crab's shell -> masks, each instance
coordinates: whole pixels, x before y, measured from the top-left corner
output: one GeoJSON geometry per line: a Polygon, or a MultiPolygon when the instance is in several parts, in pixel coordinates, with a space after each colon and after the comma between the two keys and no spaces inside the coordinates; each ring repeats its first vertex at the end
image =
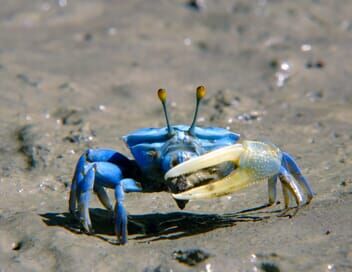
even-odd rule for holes
{"type": "MultiPolygon", "coordinates": [[[[141,169],[152,169],[157,163],[158,158],[151,156],[151,152],[160,152],[163,146],[170,138],[168,134],[168,130],[165,126],[164,128],[145,128],[137,130],[123,137],[124,141],[134,157],[137,163],[141,169]]],[[[205,128],[195,127],[194,132],[194,137],[201,146],[204,153],[226,146],[234,144],[237,142],[240,136],[238,134],[231,132],[226,129],[214,127],[209,127],[205,128]]],[[[173,130],[177,137],[181,138],[188,133],[189,126],[183,125],[173,126],[173,130]]]]}

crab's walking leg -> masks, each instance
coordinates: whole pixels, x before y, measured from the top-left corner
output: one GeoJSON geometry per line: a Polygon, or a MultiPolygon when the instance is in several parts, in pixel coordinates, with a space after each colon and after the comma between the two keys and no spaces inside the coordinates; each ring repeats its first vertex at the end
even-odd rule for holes
{"type": "Polygon", "coordinates": [[[113,206],[111,201],[106,191],[103,186],[96,184],[95,183],[93,190],[94,188],[94,191],[97,195],[100,201],[104,206],[107,210],[112,211],[113,211],[113,206]]]}
{"type": "Polygon", "coordinates": [[[304,199],[303,194],[300,187],[295,182],[295,178],[282,166],[281,165],[279,176],[279,178],[282,184],[285,204],[285,208],[289,208],[290,197],[293,197],[298,207],[303,203],[304,199]]]}
{"type": "Polygon", "coordinates": [[[287,209],[289,206],[291,201],[292,195],[289,190],[287,186],[283,184],[280,186],[282,186],[282,190],[284,202],[285,209],[287,209]]]}
{"type": "Polygon", "coordinates": [[[126,210],[124,206],[124,194],[130,192],[141,192],[142,190],[138,183],[134,180],[129,178],[124,178],[119,167],[111,163],[107,162],[99,162],[95,163],[96,167],[96,182],[98,188],[102,186],[115,189],[115,195],[116,201],[114,213],[115,231],[117,236],[117,240],[122,244],[127,243],[127,222],[128,222],[126,210]]]}
{"type": "Polygon", "coordinates": [[[93,232],[92,226],[89,214],[89,205],[90,199],[94,184],[95,174],[95,168],[91,167],[87,172],[83,179],[81,179],[79,183],[77,185],[77,192],[79,197],[78,202],[78,208],[80,217],[80,221],[86,232],[91,233],[93,232]]]}
{"type": "Polygon", "coordinates": [[[76,210],[77,196],[77,184],[81,182],[84,178],[84,167],[86,164],[86,156],[84,153],[79,159],[76,166],[74,175],[72,180],[70,193],[69,202],[69,210],[71,214],[74,214],[76,210]]]}
{"type": "Polygon", "coordinates": [[[120,153],[107,149],[90,149],[83,154],[78,161],[72,182],[71,187],[69,205],[70,212],[74,214],[76,210],[77,201],[80,221],[86,232],[90,233],[93,231],[89,213],[89,204],[91,193],[94,189],[103,205],[109,210],[113,210],[113,206],[104,187],[115,189],[115,195],[116,199],[115,212],[116,233],[119,241],[122,243],[127,243],[127,213],[123,205],[124,195],[125,192],[138,192],[142,191],[140,185],[133,178],[125,178],[129,174],[133,175],[138,172],[135,164],[120,153]]]}
{"type": "Polygon", "coordinates": [[[117,237],[117,241],[123,244],[127,243],[127,224],[128,220],[127,217],[127,213],[123,203],[124,201],[124,193],[123,186],[120,182],[115,188],[115,196],[116,200],[115,209],[115,213],[114,217],[115,223],[115,233],[117,237]]]}
{"type": "Polygon", "coordinates": [[[124,197],[125,193],[132,192],[139,192],[142,190],[141,189],[136,183],[133,179],[123,179],[118,183],[115,188],[115,196],[116,200],[115,209],[115,231],[117,238],[118,241],[122,244],[126,244],[127,242],[127,222],[128,224],[127,212],[125,208],[123,203],[124,201],[124,197]]]}
{"type": "Polygon", "coordinates": [[[274,204],[276,200],[277,194],[277,183],[278,175],[272,176],[274,177],[269,178],[268,183],[268,197],[269,201],[268,201],[270,206],[274,204]]]}
{"type": "Polygon", "coordinates": [[[122,244],[127,244],[127,232],[128,214],[124,206],[125,193],[134,192],[141,192],[140,186],[132,179],[126,179],[128,178],[120,180],[121,181],[116,184],[115,189],[115,195],[116,201],[114,213],[115,233],[117,237],[117,241],[122,244]]]}
{"type": "Polygon", "coordinates": [[[307,204],[311,201],[314,195],[314,192],[312,188],[307,180],[302,173],[301,169],[299,167],[291,155],[285,152],[283,152],[283,163],[285,167],[294,177],[300,185],[306,194],[307,196],[307,204]]]}

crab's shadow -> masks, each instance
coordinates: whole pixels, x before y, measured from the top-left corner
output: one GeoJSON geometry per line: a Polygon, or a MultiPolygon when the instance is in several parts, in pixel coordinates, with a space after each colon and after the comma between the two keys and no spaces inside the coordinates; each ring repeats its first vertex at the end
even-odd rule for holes
{"type": "MultiPolygon", "coordinates": [[[[240,211],[240,212],[221,214],[211,214],[184,212],[156,213],[133,215],[128,215],[128,227],[129,239],[133,239],[145,242],[167,239],[176,239],[184,237],[207,232],[219,228],[224,228],[232,226],[239,222],[258,221],[266,219],[270,216],[260,214],[254,215],[250,213],[251,210],[240,211]]],[[[113,216],[112,212],[98,208],[90,209],[90,214],[94,230],[94,236],[113,243],[108,237],[114,237],[114,231],[113,216]]],[[[50,213],[40,214],[44,222],[49,226],[61,226],[75,233],[83,233],[77,220],[69,212],[63,213],[50,213]]],[[[258,207],[253,209],[256,210],[264,207],[258,207]]]]}

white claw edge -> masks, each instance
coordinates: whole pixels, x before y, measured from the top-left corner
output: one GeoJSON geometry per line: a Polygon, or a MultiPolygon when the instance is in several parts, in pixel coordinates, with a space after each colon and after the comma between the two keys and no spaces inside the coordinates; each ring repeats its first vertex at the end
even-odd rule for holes
{"type": "Polygon", "coordinates": [[[191,159],[180,164],[169,170],[165,175],[165,180],[176,177],[181,175],[190,173],[225,162],[229,161],[232,162],[237,163],[241,155],[244,150],[242,144],[234,144],[236,145],[227,146],[205,154],[195,158],[191,159]]]}

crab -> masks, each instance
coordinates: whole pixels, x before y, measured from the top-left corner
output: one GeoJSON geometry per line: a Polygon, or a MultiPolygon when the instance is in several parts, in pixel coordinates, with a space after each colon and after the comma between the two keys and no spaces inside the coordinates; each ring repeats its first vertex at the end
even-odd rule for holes
{"type": "Polygon", "coordinates": [[[268,206],[275,203],[277,194],[276,190],[277,180],[281,182],[283,192],[285,208],[288,209],[293,198],[297,208],[310,202],[314,194],[312,188],[295,161],[290,154],[280,151],[274,144],[255,141],[244,141],[238,143],[240,135],[223,128],[213,127],[203,128],[196,126],[197,115],[200,103],[206,92],[205,86],[198,86],[196,93],[196,105],[193,120],[190,126],[184,125],[170,125],[166,105],[167,93],[165,89],[158,89],[158,96],[162,104],[167,126],[163,128],[142,128],[122,137],[135,159],[131,159],[112,149],[88,149],[80,157],[76,166],[71,185],[69,201],[69,211],[78,218],[84,231],[89,234],[94,233],[89,213],[89,207],[91,195],[94,191],[105,208],[114,212],[114,225],[118,244],[127,244],[127,235],[128,214],[124,205],[125,194],[131,192],[145,192],[170,191],[180,209],[184,208],[189,200],[219,197],[230,194],[253,184],[268,180],[268,206]],[[105,188],[113,188],[116,201],[114,206],[111,201],[105,188]]]}

